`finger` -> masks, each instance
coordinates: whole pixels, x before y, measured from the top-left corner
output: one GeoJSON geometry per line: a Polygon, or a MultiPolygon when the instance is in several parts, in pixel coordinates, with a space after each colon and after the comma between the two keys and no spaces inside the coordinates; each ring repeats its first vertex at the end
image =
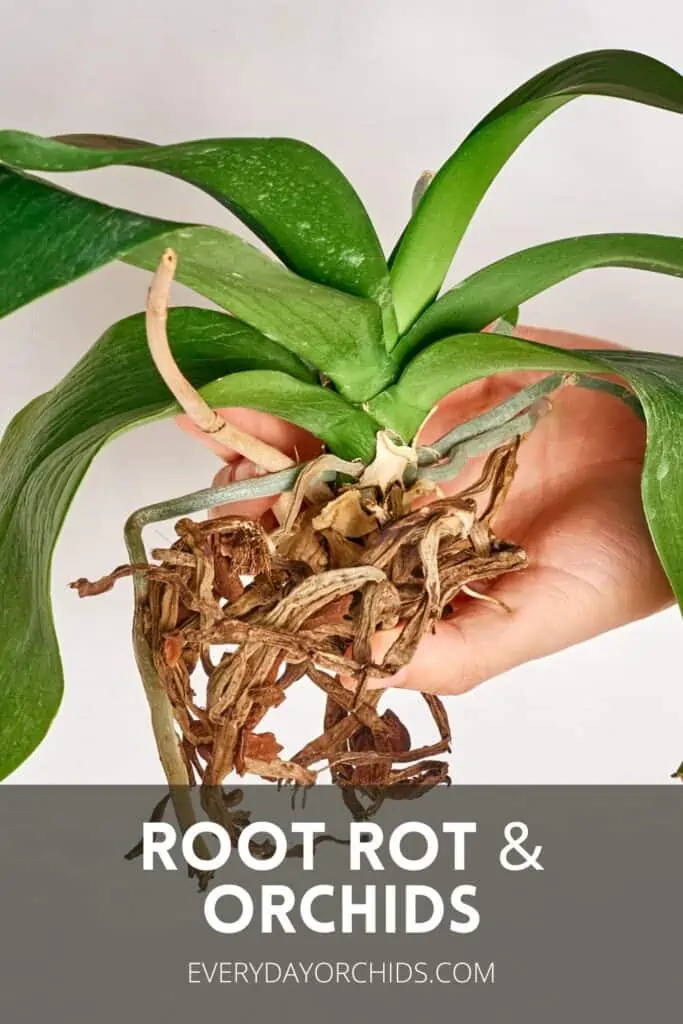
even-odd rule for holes
{"type": "MultiPolygon", "coordinates": [[[[297,461],[304,461],[314,457],[320,450],[320,442],[305,430],[269,414],[246,408],[224,408],[217,411],[230,423],[253,436],[275,447],[289,455],[297,461]]],[[[234,461],[241,458],[234,450],[227,448],[196,427],[188,417],[183,415],[175,418],[177,425],[185,431],[200,440],[225,461],[234,461]]]]}
{"type": "Polygon", "coordinates": [[[566,349],[605,349],[622,350],[626,347],[600,338],[528,325],[518,325],[514,332],[515,336],[523,339],[566,349]]]}
{"type": "MultiPolygon", "coordinates": [[[[236,501],[228,504],[217,506],[210,510],[209,517],[214,518],[230,515],[256,520],[262,520],[277,499],[278,494],[267,497],[236,501]]],[[[214,488],[227,486],[232,483],[252,479],[262,475],[261,470],[250,461],[245,459],[239,459],[225,464],[215,476],[212,483],[214,488]]]]}
{"type": "MultiPolygon", "coordinates": [[[[620,475],[613,474],[606,489],[600,473],[576,491],[562,496],[527,525],[528,536],[520,538],[529,555],[530,568],[503,577],[487,592],[503,601],[511,610],[511,615],[486,602],[463,598],[452,619],[438,622],[435,633],[424,637],[408,666],[388,680],[372,680],[370,688],[398,687],[451,694],[461,693],[494,676],[526,662],[543,657],[650,614],[672,603],[672,593],[648,535],[638,494],[638,472],[627,466],[620,475]]],[[[381,663],[397,632],[378,634],[372,657],[381,663]]]]}
{"type": "MultiPolygon", "coordinates": [[[[400,688],[445,694],[461,694],[490,679],[522,664],[557,652],[581,641],[586,640],[620,624],[617,618],[610,620],[588,591],[578,594],[570,579],[554,571],[533,570],[533,586],[520,576],[491,591],[511,609],[510,613],[474,599],[452,619],[438,622],[434,633],[423,638],[409,664],[389,678],[370,680],[368,689],[400,688]]],[[[391,631],[392,635],[378,633],[372,655],[380,664],[399,631],[391,631]]]]}
{"type": "MultiPolygon", "coordinates": [[[[599,595],[587,586],[576,586],[570,576],[551,569],[535,569],[532,587],[521,576],[510,580],[505,586],[491,591],[511,608],[511,614],[473,598],[468,607],[451,620],[437,622],[435,633],[424,636],[409,664],[389,678],[368,680],[368,689],[399,688],[445,694],[461,694],[490,679],[524,663],[544,657],[601,634],[622,624],[624,618],[614,606],[601,600],[599,595]]],[[[395,630],[376,634],[372,657],[380,664],[399,631],[395,630]]],[[[629,613],[629,621],[642,616],[629,613]]]]}

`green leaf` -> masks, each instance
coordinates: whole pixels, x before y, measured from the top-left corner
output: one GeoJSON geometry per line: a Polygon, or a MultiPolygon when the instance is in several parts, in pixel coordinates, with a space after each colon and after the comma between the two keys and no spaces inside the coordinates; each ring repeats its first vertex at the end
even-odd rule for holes
{"type": "MultiPolygon", "coordinates": [[[[130,427],[177,411],[147,352],[143,315],[135,315],[113,326],[53,390],[33,401],[12,420],[0,445],[0,476],[4,482],[0,496],[0,679],[0,778],[15,769],[41,741],[59,705],[62,691],[62,672],[50,605],[50,566],[53,548],[72,499],[93,457],[105,442],[130,427]]],[[[364,413],[350,406],[335,393],[305,381],[308,372],[295,358],[234,319],[210,310],[176,308],[169,313],[169,336],[176,359],[187,376],[212,402],[257,408],[283,416],[321,437],[344,458],[370,458],[374,452],[375,423],[364,413]]]]}
{"type": "Polygon", "coordinates": [[[539,245],[503,258],[471,275],[445,294],[426,310],[396,347],[394,354],[401,364],[434,339],[458,332],[479,331],[498,317],[506,317],[507,311],[572,276],[583,271],[603,267],[623,267],[650,271],[683,277],[683,238],[641,234],[600,234],[564,239],[539,245]]]}
{"type": "Polygon", "coordinates": [[[0,168],[0,316],[6,315],[39,297],[77,279],[134,250],[136,246],[180,227],[173,223],[114,209],[94,201],[77,196],[39,180],[0,168]]]}
{"type": "Polygon", "coordinates": [[[47,138],[20,131],[0,131],[0,162],[18,169],[46,172],[81,171],[115,165],[126,165],[160,171],[197,186],[226,206],[258,236],[297,274],[322,284],[385,304],[389,299],[386,262],[372,222],[355,190],[337,167],[319,151],[302,141],[284,138],[207,139],[160,146],[148,142],[105,135],[75,135],[47,138]]]}
{"type": "Polygon", "coordinates": [[[366,412],[349,404],[334,392],[317,384],[305,384],[280,372],[272,371],[252,371],[223,377],[202,388],[202,394],[212,406],[240,406],[267,412],[302,427],[322,439],[332,451],[343,459],[362,459],[368,463],[375,454],[377,425],[366,412]]]}
{"type": "Polygon", "coordinates": [[[470,382],[499,372],[524,369],[531,370],[595,372],[595,362],[576,353],[499,334],[483,333],[463,333],[434,342],[418,354],[407,366],[396,383],[367,403],[367,408],[371,415],[385,426],[396,431],[406,442],[410,442],[433,407],[450,392],[470,382]]]}
{"type": "Polygon", "coordinates": [[[59,188],[41,180],[0,167],[0,312],[1,316],[118,258],[150,270],[154,269],[164,248],[171,245],[179,254],[178,278],[329,375],[343,392],[362,402],[388,382],[390,372],[383,342],[379,307],[371,300],[359,298],[304,280],[239,238],[218,228],[179,224],[116,209],[59,188]]]}
{"type": "Polygon", "coordinates": [[[125,257],[126,261],[144,269],[154,270],[167,244],[178,252],[178,279],[232,312],[327,374],[345,397],[360,403],[379,391],[392,377],[395,372],[384,348],[379,310],[376,304],[306,281],[283,268],[237,237],[211,227],[188,227],[139,246],[125,257]]]}
{"type": "Polygon", "coordinates": [[[599,359],[628,381],[640,398],[647,424],[647,448],[643,467],[642,486],[643,503],[653,541],[678,601],[683,609],[683,358],[664,354],[612,350],[599,353],[599,359]]]}
{"type": "Polygon", "coordinates": [[[598,373],[616,372],[630,384],[641,402],[647,423],[647,447],[642,480],[643,505],[655,546],[679,603],[683,608],[683,358],[655,353],[606,350],[570,351],[495,334],[461,334],[434,343],[419,354],[408,366],[397,383],[368,404],[368,411],[382,424],[397,431],[405,440],[411,440],[434,405],[456,388],[495,373],[525,370],[598,373]]]}
{"type": "Polygon", "coordinates": [[[482,198],[500,170],[531,131],[553,112],[579,95],[602,95],[627,99],[681,113],[683,109],[683,77],[671,68],[643,54],[618,50],[605,50],[587,53],[562,61],[533,78],[513,93],[480,122],[439,171],[424,195],[400,240],[392,259],[391,280],[399,331],[403,333],[439,291],[463,235],[482,198]]]}

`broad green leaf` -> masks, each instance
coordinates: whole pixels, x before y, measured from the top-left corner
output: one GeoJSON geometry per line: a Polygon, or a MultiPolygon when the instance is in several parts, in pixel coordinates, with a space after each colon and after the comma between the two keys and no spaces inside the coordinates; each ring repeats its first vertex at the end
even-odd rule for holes
{"type": "Polygon", "coordinates": [[[203,395],[212,406],[241,406],[269,413],[302,427],[322,439],[332,451],[343,459],[371,461],[375,453],[377,424],[365,411],[351,405],[334,392],[317,384],[304,383],[278,371],[252,371],[222,377],[202,388],[203,395]]]}
{"type": "MultiPolygon", "coordinates": [[[[55,542],[72,499],[93,457],[106,441],[132,426],[177,411],[147,352],[143,315],[134,315],[112,327],[52,391],[34,400],[12,420],[0,445],[0,589],[0,690],[0,778],[14,770],[40,742],[57,710],[62,694],[62,671],[50,606],[50,563],[55,542]]],[[[243,405],[280,415],[317,434],[343,458],[372,457],[376,424],[333,392],[304,381],[307,371],[294,357],[230,317],[208,310],[175,308],[169,314],[169,338],[178,363],[195,385],[215,404],[243,405]]],[[[74,565],[74,576],[84,568],[74,565]]]]}
{"type": "Polygon", "coordinates": [[[394,370],[383,346],[379,308],[369,300],[358,299],[299,278],[235,236],[211,227],[188,227],[139,246],[126,257],[125,261],[153,272],[165,247],[169,245],[178,252],[178,279],[215,302],[326,373],[335,383],[344,396],[358,404],[376,393],[392,378],[394,370]]]}
{"type": "Polygon", "coordinates": [[[43,295],[67,284],[123,256],[141,244],[180,227],[173,223],[114,209],[54,187],[44,182],[0,167],[0,316],[4,316],[43,295]]]}
{"type": "Polygon", "coordinates": [[[465,384],[499,372],[515,370],[531,370],[595,372],[595,362],[580,355],[561,349],[529,342],[501,334],[485,333],[463,333],[434,342],[415,356],[395,383],[366,404],[369,413],[383,425],[396,431],[407,442],[412,440],[423,422],[434,406],[446,395],[465,384]]]}
{"type": "Polygon", "coordinates": [[[532,247],[501,259],[468,277],[430,306],[398,344],[394,353],[401,364],[431,341],[453,333],[479,331],[512,308],[519,305],[549,288],[582,271],[603,267],[621,267],[639,269],[683,277],[683,238],[641,234],[603,234],[564,239],[532,247]]]}
{"type": "Polygon", "coordinates": [[[164,172],[203,189],[232,211],[272,249],[290,269],[310,280],[385,304],[389,299],[387,266],[375,229],[358,195],[340,170],[325,156],[309,144],[288,138],[256,138],[210,139],[163,145],[105,135],[75,135],[47,138],[20,131],[0,131],[0,162],[19,169],[46,172],[81,171],[115,165],[127,165],[164,172]]]}
{"type": "Polygon", "coordinates": [[[116,209],[72,193],[41,180],[0,167],[0,312],[1,316],[118,258],[153,271],[165,246],[172,246],[179,254],[178,278],[329,375],[343,392],[361,401],[378,391],[388,379],[379,308],[372,300],[359,298],[304,280],[238,237],[217,228],[179,224],[116,209]]]}
{"type": "Polygon", "coordinates": [[[665,65],[643,54],[618,50],[605,50],[587,53],[562,61],[533,78],[513,93],[480,122],[439,171],[428,188],[402,236],[392,259],[391,278],[399,332],[404,333],[439,291],[461,239],[482,198],[500,170],[531,131],[553,112],[579,95],[602,95],[627,99],[680,113],[683,109],[683,76],[665,65]]]}
{"type": "Polygon", "coordinates": [[[639,396],[647,422],[647,448],[644,463],[642,481],[643,502],[650,530],[661,561],[680,604],[683,609],[683,358],[664,354],[609,350],[599,354],[600,360],[627,380],[639,396]]]}
{"type": "Polygon", "coordinates": [[[467,383],[501,372],[526,370],[601,373],[616,372],[630,384],[641,402],[647,423],[647,448],[642,481],[643,504],[651,533],[660,558],[679,603],[683,608],[683,358],[653,353],[606,350],[570,351],[495,334],[463,334],[432,343],[410,363],[397,383],[368,404],[368,410],[379,422],[397,431],[406,440],[412,439],[429,412],[446,394],[467,383]]]}

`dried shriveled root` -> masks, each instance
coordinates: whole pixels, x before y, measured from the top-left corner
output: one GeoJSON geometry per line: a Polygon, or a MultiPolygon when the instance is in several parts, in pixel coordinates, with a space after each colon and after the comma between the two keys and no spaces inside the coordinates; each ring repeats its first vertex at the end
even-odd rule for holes
{"type": "Polygon", "coordinates": [[[517,441],[491,452],[478,483],[454,497],[436,497],[417,508],[397,476],[380,484],[366,474],[358,483],[339,487],[328,501],[319,491],[299,488],[283,526],[270,536],[258,524],[228,515],[199,523],[183,518],[176,523],[177,541],[169,548],[152,552],[159,564],[124,566],[94,584],[82,579],[73,584],[82,597],[105,592],[122,576],[143,572],[148,584],[139,590],[137,610],[158,676],[173,708],[189,778],[206,786],[207,799],[231,772],[308,787],[326,767],[356,813],[367,813],[359,794],[410,796],[447,779],[447,762],[434,759],[450,750],[451,734],[445,710],[438,696],[423,694],[438,734],[432,744],[414,749],[409,731],[392,710],[377,711],[383,691],[365,689],[367,678],[389,676],[410,660],[420,640],[450,608],[457,595],[482,598],[470,585],[526,567],[525,552],[495,536],[491,525],[512,481],[516,464],[517,441]],[[262,727],[268,712],[282,703],[290,687],[306,678],[327,695],[322,733],[288,759],[274,733],[262,727]],[[372,662],[372,640],[376,631],[405,624],[381,665],[372,662]],[[199,674],[206,677],[206,699],[197,700],[199,674]],[[231,648],[217,655],[217,645],[231,648]]]}

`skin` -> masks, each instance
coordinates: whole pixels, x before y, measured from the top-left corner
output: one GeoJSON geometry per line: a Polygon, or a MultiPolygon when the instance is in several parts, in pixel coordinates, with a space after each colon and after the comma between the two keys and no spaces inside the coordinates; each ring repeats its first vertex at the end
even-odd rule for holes
{"type": "MultiPolygon", "coordinates": [[[[486,590],[511,608],[510,615],[488,602],[462,598],[453,618],[439,623],[435,633],[424,638],[410,664],[388,680],[370,682],[370,688],[398,687],[442,694],[459,694],[511,668],[558,651],[655,612],[672,603],[673,597],[649,536],[640,498],[640,475],[645,446],[645,425],[620,400],[598,392],[568,387],[554,394],[551,412],[541,420],[520,448],[518,470],[505,505],[494,523],[497,534],[520,545],[528,552],[529,569],[502,578],[486,590]]],[[[428,422],[419,441],[428,444],[457,423],[481,413],[541,376],[527,372],[501,375],[463,387],[445,398],[428,422]]],[[[250,409],[222,410],[228,420],[301,460],[313,458],[320,444],[300,429],[250,409]]],[[[523,326],[516,331],[520,337],[570,349],[619,347],[597,339],[523,326]]],[[[211,445],[226,462],[214,481],[218,485],[255,475],[257,468],[219,446],[211,445]]],[[[230,505],[230,513],[269,520],[273,498],[230,505]]],[[[453,494],[476,478],[483,460],[474,460],[443,490],[453,494]]],[[[373,656],[379,663],[398,633],[394,630],[377,635],[373,656]]],[[[200,436],[186,420],[179,420],[181,427],[200,436]]]]}

